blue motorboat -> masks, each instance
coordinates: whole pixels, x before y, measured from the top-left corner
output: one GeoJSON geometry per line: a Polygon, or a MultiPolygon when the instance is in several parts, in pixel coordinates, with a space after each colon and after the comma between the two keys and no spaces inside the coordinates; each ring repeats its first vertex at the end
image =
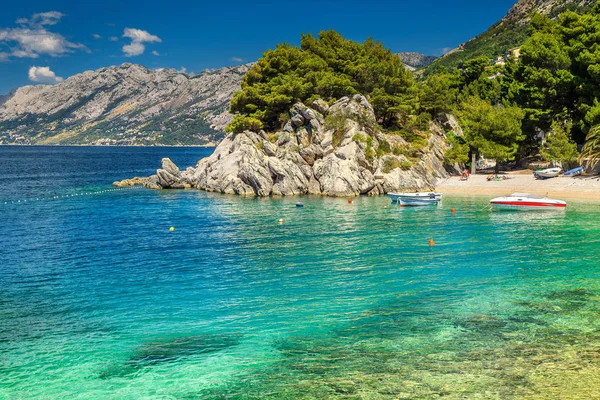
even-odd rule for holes
{"type": "Polygon", "coordinates": [[[582,174],[585,168],[582,166],[575,168],[568,171],[563,174],[566,176],[577,176],[582,174]]]}

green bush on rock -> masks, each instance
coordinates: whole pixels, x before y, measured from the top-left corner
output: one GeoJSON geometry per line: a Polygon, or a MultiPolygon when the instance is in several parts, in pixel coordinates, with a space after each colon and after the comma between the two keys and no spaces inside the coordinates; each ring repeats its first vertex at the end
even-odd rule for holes
{"type": "MultiPolygon", "coordinates": [[[[279,128],[282,122],[281,115],[286,112],[297,102],[309,103],[318,98],[330,102],[335,99],[360,93],[369,96],[374,107],[377,118],[386,126],[392,124],[399,112],[410,113],[417,103],[418,92],[411,73],[406,70],[399,57],[378,42],[370,39],[360,43],[345,39],[337,31],[321,31],[318,37],[308,34],[302,35],[300,47],[285,44],[277,45],[275,49],[266,51],[258,61],[243,78],[241,91],[236,93],[231,102],[230,111],[245,117],[260,121],[267,130],[274,130],[279,128]]],[[[232,122],[233,127],[229,127],[230,132],[239,130],[238,126],[242,120],[238,119],[232,122]]]]}
{"type": "Polygon", "coordinates": [[[255,118],[241,115],[236,115],[233,120],[226,128],[226,132],[231,133],[240,133],[247,130],[253,131],[257,131],[263,128],[263,125],[261,121],[255,118]]]}

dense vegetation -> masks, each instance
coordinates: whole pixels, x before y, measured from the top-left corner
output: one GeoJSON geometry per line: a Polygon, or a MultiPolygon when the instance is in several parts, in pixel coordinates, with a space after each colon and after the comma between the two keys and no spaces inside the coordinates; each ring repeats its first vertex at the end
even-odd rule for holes
{"type": "MultiPolygon", "coordinates": [[[[440,58],[423,70],[424,76],[429,76],[441,68],[449,69],[458,67],[468,60],[483,56],[490,59],[494,59],[507,53],[507,51],[513,48],[520,47],[530,35],[528,19],[522,19],[518,18],[500,22],[494,25],[482,34],[464,44],[457,50],[445,56],[440,58]]],[[[548,11],[548,16],[553,19],[563,12],[568,10],[582,12],[589,11],[589,6],[579,4],[582,2],[557,2],[552,9],[548,11]]]]}
{"type": "Polygon", "coordinates": [[[555,19],[537,14],[532,16],[519,59],[509,58],[506,65],[491,66],[492,58],[483,55],[461,62],[457,68],[440,68],[419,83],[403,68],[399,58],[377,42],[369,39],[363,44],[346,40],[334,31],[321,32],[318,37],[303,34],[300,48],[285,44],[267,52],[244,78],[241,91],[235,94],[230,110],[238,114],[228,130],[232,132],[254,129],[278,130],[288,118],[287,111],[297,101],[307,102],[319,98],[329,101],[357,93],[365,94],[374,107],[380,127],[390,133],[399,134],[411,141],[422,139],[419,133],[427,130],[430,119],[449,113],[457,115],[465,133],[461,136],[450,134],[448,141],[452,146],[446,156],[447,161],[465,163],[471,152],[502,161],[531,156],[540,156],[547,160],[569,164],[578,157],[577,145],[583,146],[581,157],[588,159],[588,167],[600,161],[600,30],[600,3],[585,13],[565,11],[555,19]]]}
{"type": "Polygon", "coordinates": [[[265,126],[269,131],[281,126],[282,117],[294,103],[299,101],[306,102],[319,98],[327,101],[358,93],[369,95],[376,112],[384,125],[391,126],[398,112],[410,112],[411,101],[416,99],[415,86],[411,73],[407,71],[398,56],[393,54],[380,43],[370,39],[361,44],[345,39],[339,34],[333,31],[322,31],[317,38],[310,34],[302,35],[300,48],[287,44],[278,45],[275,49],[265,52],[263,56],[244,77],[241,90],[232,98],[231,111],[239,114],[229,128],[230,132],[265,126]]]}

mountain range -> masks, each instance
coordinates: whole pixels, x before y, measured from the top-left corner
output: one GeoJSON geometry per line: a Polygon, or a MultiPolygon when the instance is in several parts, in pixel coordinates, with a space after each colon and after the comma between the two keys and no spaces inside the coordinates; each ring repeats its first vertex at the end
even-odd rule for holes
{"type": "Polygon", "coordinates": [[[211,144],[222,139],[224,128],[232,118],[228,111],[230,99],[240,87],[241,79],[250,68],[251,64],[205,72],[197,75],[190,75],[171,69],[152,70],[137,64],[125,64],[77,74],[56,85],[23,86],[0,100],[0,143],[35,144],[183,145],[188,144],[211,144]]]}
{"type": "MultiPolygon", "coordinates": [[[[0,98],[0,144],[80,144],[113,145],[210,145],[224,138],[224,128],[233,118],[228,111],[230,99],[240,87],[241,79],[253,64],[224,68],[192,75],[169,69],[152,70],[140,65],[127,63],[122,65],[104,68],[75,75],[55,85],[24,86],[0,98]]],[[[491,58],[505,54],[508,49],[520,46],[528,36],[527,26],[531,13],[536,11],[553,16],[566,9],[584,9],[594,4],[596,0],[520,0],[510,9],[505,17],[487,31],[440,58],[407,52],[398,54],[408,69],[421,71],[426,75],[441,67],[456,67],[466,60],[484,54],[491,58]]]]}

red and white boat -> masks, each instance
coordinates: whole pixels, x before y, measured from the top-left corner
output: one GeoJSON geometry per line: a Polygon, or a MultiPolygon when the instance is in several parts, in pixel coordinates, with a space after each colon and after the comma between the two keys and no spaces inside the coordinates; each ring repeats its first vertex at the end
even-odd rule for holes
{"type": "Polygon", "coordinates": [[[527,209],[563,209],[568,205],[565,201],[548,198],[546,195],[545,197],[523,193],[515,193],[510,196],[500,197],[490,200],[490,204],[496,208],[527,209]]]}

